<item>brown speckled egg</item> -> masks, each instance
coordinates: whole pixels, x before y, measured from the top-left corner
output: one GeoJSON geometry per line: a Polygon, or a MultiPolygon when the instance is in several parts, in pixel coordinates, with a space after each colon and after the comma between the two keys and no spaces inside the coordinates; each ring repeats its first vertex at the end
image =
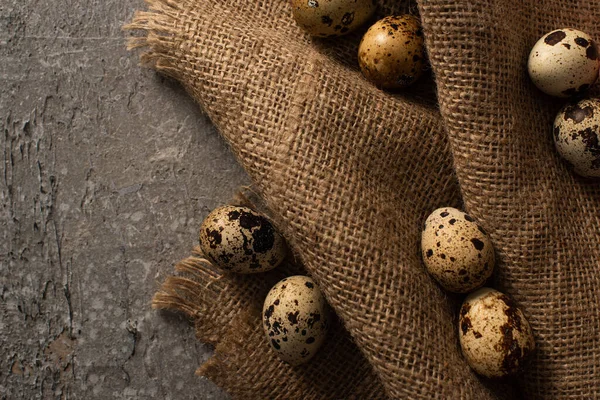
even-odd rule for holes
{"type": "Polygon", "coordinates": [[[553,31],[545,35],[535,44],[530,53],[528,61],[528,72],[534,84],[543,92],[550,95],[560,97],[568,97],[585,91],[596,81],[599,73],[600,63],[597,46],[590,36],[576,29],[566,28],[553,31]]]}
{"type": "Polygon", "coordinates": [[[574,104],[569,104],[559,111],[554,122],[554,139],[556,147],[561,156],[573,166],[575,172],[584,177],[600,177],[600,99],[586,99],[574,104]]]}
{"type": "Polygon", "coordinates": [[[491,240],[485,230],[475,222],[471,216],[455,208],[445,207],[436,210],[430,214],[426,221],[422,232],[421,245],[422,256],[428,272],[448,291],[459,293],[466,293],[481,286],[491,275],[494,267],[495,257],[493,246],[491,240]]]}
{"type": "Polygon", "coordinates": [[[468,363],[478,374],[492,378],[502,377],[517,372],[535,348],[535,342],[531,328],[522,312],[509,297],[496,290],[488,288],[482,288],[468,296],[461,307],[459,321],[459,338],[462,351],[468,363]]]}
{"type": "Polygon", "coordinates": [[[199,240],[200,246],[205,256],[217,266],[227,271],[245,274],[264,272],[273,269],[281,263],[286,255],[286,247],[282,237],[265,217],[245,207],[231,206],[225,206],[213,210],[206,218],[200,228],[199,240]]]}
{"type": "Polygon", "coordinates": [[[344,35],[356,29],[368,20],[374,13],[376,6],[374,1],[370,0],[291,0],[291,3],[293,16],[299,26],[311,35],[321,37],[330,37],[344,35]]]}
{"type": "Polygon", "coordinates": [[[329,311],[328,306],[320,290],[311,278],[306,276],[291,276],[280,281],[270,290],[265,300],[263,308],[263,327],[268,340],[272,348],[282,360],[292,365],[299,365],[311,359],[325,340],[329,322],[329,311]]]}
{"type": "Polygon", "coordinates": [[[358,57],[360,67],[363,75],[377,86],[384,89],[397,89],[407,87],[416,81],[423,73],[425,62],[425,54],[422,30],[418,19],[410,14],[401,16],[388,16],[375,23],[364,35],[359,46],[358,57]]]}

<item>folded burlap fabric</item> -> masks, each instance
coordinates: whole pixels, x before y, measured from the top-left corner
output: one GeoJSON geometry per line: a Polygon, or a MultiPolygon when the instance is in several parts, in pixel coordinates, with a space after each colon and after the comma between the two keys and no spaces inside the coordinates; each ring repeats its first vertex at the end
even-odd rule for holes
{"type": "Polygon", "coordinates": [[[340,319],[324,350],[313,362],[297,368],[281,364],[264,342],[259,311],[267,290],[286,270],[250,277],[222,276],[196,256],[181,263],[182,276],[170,278],[154,300],[157,307],[182,310],[195,321],[199,338],[216,345],[216,354],[200,371],[238,399],[375,399],[392,398],[489,399],[502,398],[555,399],[594,398],[600,391],[600,183],[575,177],[554,151],[551,133],[552,120],[561,103],[538,92],[527,78],[526,62],[529,49],[543,33],[569,25],[600,39],[600,1],[421,1],[416,3],[381,2],[378,16],[408,12],[421,15],[432,74],[401,95],[381,92],[361,77],[355,58],[361,31],[339,40],[312,40],[294,24],[287,1],[214,0],[148,0],[150,11],[138,12],[128,28],[144,30],[144,35],[131,40],[132,47],[144,46],[143,62],[180,81],[208,114],[248,172],[295,255],[320,286],[340,319]],[[528,318],[536,335],[537,349],[527,369],[511,382],[490,382],[474,375],[461,356],[457,338],[456,315],[460,298],[446,295],[425,272],[419,254],[420,228],[428,213],[440,206],[463,206],[489,231],[498,253],[495,286],[514,297],[528,318]]]}

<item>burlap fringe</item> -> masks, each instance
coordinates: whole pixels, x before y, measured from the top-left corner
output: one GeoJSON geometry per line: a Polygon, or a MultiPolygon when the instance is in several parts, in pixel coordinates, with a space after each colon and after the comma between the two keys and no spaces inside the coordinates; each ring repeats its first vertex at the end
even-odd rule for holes
{"type": "Polygon", "coordinates": [[[177,35],[183,31],[177,24],[179,20],[178,15],[182,10],[181,2],[170,0],[146,0],[150,11],[136,11],[131,23],[124,25],[122,29],[127,31],[136,30],[144,31],[144,35],[139,37],[132,37],[128,39],[128,49],[144,48],[145,50],[140,57],[142,64],[148,66],[177,79],[180,73],[177,67],[177,59],[173,54],[172,50],[177,47],[177,41],[180,40],[177,35]]]}

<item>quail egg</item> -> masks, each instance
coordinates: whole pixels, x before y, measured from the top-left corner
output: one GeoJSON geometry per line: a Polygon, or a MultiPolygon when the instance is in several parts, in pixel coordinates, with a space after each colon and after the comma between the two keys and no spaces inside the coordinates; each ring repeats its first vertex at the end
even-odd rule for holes
{"type": "Polygon", "coordinates": [[[330,37],[344,35],[354,30],[366,22],[374,13],[376,6],[374,1],[370,0],[291,0],[292,12],[294,18],[298,25],[308,33],[314,36],[323,37],[330,37]]]}
{"type": "Polygon", "coordinates": [[[286,248],[283,238],[274,228],[267,218],[246,207],[230,206],[225,206],[213,210],[206,218],[200,227],[199,240],[200,247],[206,257],[217,266],[227,271],[245,274],[264,272],[277,267],[284,259],[286,255],[286,248]]]}
{"type": "Polygon", "coordinates": [[[445,207],[433,211],[426,220],[421,239],[421,249],[424,263],[429,273],[439,282],[442,287],[451,292],[466,293],[481,286],[491,275],[494,267],[495,257],[493,246],[490,238],[485,230],[469,215],[455,208],[445,207]]]}
{"type": "Polygon", "coordinates": [[[263,329],[272,348],[282,360],[292,365],[299,365],[309,360],[315,355],[325,339],[329,322],[329,309],[324,297],[315,283],[310,277],[297,275],[286,278],[277,283],[269,292],[265,300],[263,308],[263,329]]]}
{"type": "Polygon", "coordinates": [[[520,369],[527,358],[534,351],[535,345],[534,337],[530,326],[523,313],[508,296],[491,288],[482,288],[468,296],[462,305],[459,316],[459,338],[462,351],[468,363],[478,374],[492,378],[500,377],[514,373],[520,369]]]}
{"type": "Polygon", "coordinates": [[[573,165],[575,172],[584,177],[600,177],[600,99],[585,99],[573,104],[568,104],[559,111],[554,122],[554,137],[555,145],[558,151],[563,158],[573,165]]]}
{"type": "Polygon", "coordinates": [[[545,35],[533,46],[528,59],[528,72],[534,84],[543,92],[550,95],[560,97],[568,97],[582,92],[588,89],[598,78],[600,63],[597,45],[588,34],[572,28],[565,28],[553,31],[545,35]]]}
{"type": "Polygon", "coordinates": [[[416,81],[423,73],[425,62],[425,54],[422,30],[418,19],[410,14],[400,16],[389,16],[380,20],[370,27],[363,37],[359,46],[358,55],[359,64],[363,75],[377,86],[383,89],[397,89],[407,87],[416,81]]]}

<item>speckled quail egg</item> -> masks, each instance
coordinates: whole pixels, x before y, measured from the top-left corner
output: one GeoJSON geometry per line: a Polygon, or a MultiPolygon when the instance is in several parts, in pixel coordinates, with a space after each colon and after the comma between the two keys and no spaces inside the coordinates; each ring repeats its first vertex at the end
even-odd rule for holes
{"type": "Polygon", "coordinates": [[[291,0],[291,3],[293,16],[298,25],[308,33],[314,36],[323,37],[330,37],[344,35],[356,29],[368,20],[373,14],[377,4],[371,0],[291,0]]]}
{"type": "Polygon", "coordinates": [[[358,55],[359,64],[363,75],[377,86],[383,89],[397,89],[407,87],[416,81],[423,73],[425,62],[425,54],[422,30],[418,19],[410,14],[400,16],[389,16],[380,20],[370,27],[363,37],[359,46],[358,55]]]}
{"type": "Polygon", "coordinates": [[[599,73],[600,63],[597,46],[590,36],[576,29],[566,28],[553,31],[545,35],[535,44],[530,53],[528,61],[528,72],[534,84],[543,92],[550,95],[560,97],[568,97],[585,91],[596,81],[599,73]]]}
{"type": "Polygon", "coordinates": [[[265,300],[263,308],[263,327],[268,340],[272,348],[282,360],[292,365],[299,365],[311,359],[325,340],[329,322],[329,311],[327,303],[318,287],[310,277],[297,275],[286,278],[277,283],[269,292],[265,300]]]}
{"type": "Polygon", "coordinates": [[[225,206],[213,210],[206,218],[201,226],[199,236],[200,247],[206,257],[217,266],[227,271],[245,274],[264,272],[273,269],[281,263],[286,255],[286,248],[283,238],[274,228],[267,218],[246,207],[232,206],[225,206]]]}
{"type": "Polygon", "coordinates": [[[481,286],[491,275],[494,267],[495,255],[491,239],[483,228],[469,215],[455,208],[445,207],[433,211],[426,220],[421,239],[421,249],[424,263],[429,273],[448,291],[459,293],[465,293],[481,286]]]}
{"type": "Polygon", "coordinates": [[[572,164],[575,172],[584,177],[600,177],[600,99],[586,99],[574,104],[569,104],[559,111],[554,122],[554,139],[556,147],[561,156],[571,164],[572,164]]]}
{"type": "Polygon", "coordinates": [[[492,378],[513,374],[521,368],[529,355],[534,351],[535,345],[534,337],[530,326],[522,312],[509,297],[498,291],[488,288],[483,288],[467,296],[461,308],[459,318],[459,337],[462,351],[468,363],[478,374],[492,378]]]}

